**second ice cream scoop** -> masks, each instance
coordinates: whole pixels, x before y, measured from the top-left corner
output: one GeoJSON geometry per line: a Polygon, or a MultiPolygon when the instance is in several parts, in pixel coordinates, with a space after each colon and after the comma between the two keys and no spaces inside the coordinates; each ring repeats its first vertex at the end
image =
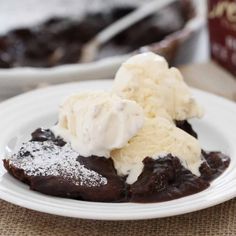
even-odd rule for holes
{"type": "Polygon", "coordinates": [[[194,175],[199,175],[199,167],[202,162],[201,157],[201,149],[198,140],[182,130],[176,127],[173,123],[166,119],[161,117],[156,118],[147,118],[142,129],[132,138],[125,147],[112,151],[111,154],[115,167],[120,175],[127,176],[128,174],[127,183],[131,184],[135,182],[142,171],[143,167],[143,161],[145,157],[150,157],[155,159],[170,154],[179,158],[185,168],[189,169],[194,175]]]}

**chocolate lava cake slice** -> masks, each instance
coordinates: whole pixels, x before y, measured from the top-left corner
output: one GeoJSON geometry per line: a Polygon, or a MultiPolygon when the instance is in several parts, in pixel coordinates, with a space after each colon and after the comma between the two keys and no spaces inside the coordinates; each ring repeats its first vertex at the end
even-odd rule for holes
{"type": "MultiPolygon", "coordinates": [[[[57,137],[49,130],[37,129],[32,135],[32,140],[22,145],[21,149],[9,159],[4,159],[4,166],[12,176],[29,185],[31,189],[46,194],[55,196],[82,200],[102,202],[157,202],[175,199],[199,192],[207,188],[212,180],[221,174],[228,166],[230,162],[230,158],[219,152],[202,152],[202,155],[205,160],[200,167],[201,176],[197,177],[188,170],[180,163],[179,158],[169,155],[155,160],[146,156],[143,162],[144,166],[143,170],[137,181],[131,185],[126,184],[125,177],[121,178],[117,173],[111,158],[93,156],[89,157],[83,157],[73,150],[69,144],[64,142],[61,138],[57,137]]],[[[186,121],[178,125],[193,135],[196,134],[189,123],[186,121]]]]}
{"type": "Polygon", "coordinates": [[[18,153],[13,155],[11,159],[4,160],[4,165],[10,174],[21,181],[29,185],[32,190],[35,190],[45,194],[57,196],[92,201],[116,201],[124,197],[124,181],[117,175],[111,159],[107,160],[106,158],[93,156],[86,158],[86,165],[82,164],[83,158],[78,156],[78,153],[73,150],[70,145],[66,143],[60,138],[55,138],[54,134],[49,130],[37,129],[32,135],[32,140],[23,144],[18,153]]]}

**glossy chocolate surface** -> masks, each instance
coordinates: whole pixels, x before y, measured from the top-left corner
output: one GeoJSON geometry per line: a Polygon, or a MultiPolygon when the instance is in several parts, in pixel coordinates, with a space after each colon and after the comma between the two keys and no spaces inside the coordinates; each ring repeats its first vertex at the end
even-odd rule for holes
{"type": "MultiPolygon", "coordinates": [[[[104,202],[140,202],[144,203],[151,202],[161,202],[179,198],[199,192],[207,188],[210,184],[210,182],[223,173],[230,163],[230,158],[219,152],[208,152],[202,151],[202,157],[205,159],[200,168],[201,177],[194,175],[181,164],[178,158],[169,154],[164,157],[155,160],[147,156],[143,161],[144,165],[143,170],[137,181],[129,186],[125,181],[126,176],[122,177],[118,176],[112,160],[109,158],[93,156],[89,157],[83,157],[78,155],[75,159],[79,166],[87,169],[103,180],[102,184],[93,184],[83,181],[88,172],[80,172],[78,168],[78,177],[75,182],[73,178],[68,178],[63,175],[43,175],[34,173],[39,173],[35,167],[31,167],[31,174],[27,174],[25,170],[18,168],[8,160],[4,159],[4,166],[12,176],[29,185],[31,189],[46,194],[55,196],[82,200],[104,202]]],[[[68,148],[65,142],[61,138],[57,137],[49,130],[37,129],[32,135],[31,145],[34,142],[40,144],[42,149],[46,148],[46,142],[49,146],[51,152],[55,147],[68,148]]],[[[22,162],[22,158],[30,158],[31,153],[33,158],[41,158],[34,155],[35,149],[32,153],[21,151],[17,154],[16,164],[22,162]]],[[[177,123],[177,125],[194,136],[196,135],[191,126],[187,121],[177,123]]]]}

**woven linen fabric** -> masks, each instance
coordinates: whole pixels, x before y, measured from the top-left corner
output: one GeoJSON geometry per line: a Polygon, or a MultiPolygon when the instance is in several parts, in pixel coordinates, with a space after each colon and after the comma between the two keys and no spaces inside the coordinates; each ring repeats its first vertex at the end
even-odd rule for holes
{"type": "Polygon", "coordinates": [[[120,235],[125,236],[173,236],[217,236],[215,235],[227,236],[236,235],[236,199],[220,204],[220,205],[196,212],[178,216],[158,219],[133,221],[104,221],[86,220],[57,216],[51,215],[22,208],[0,200],[0,236],[46,236],[60,236],[64,235],[69,236],[116,236],[120,235]]]}

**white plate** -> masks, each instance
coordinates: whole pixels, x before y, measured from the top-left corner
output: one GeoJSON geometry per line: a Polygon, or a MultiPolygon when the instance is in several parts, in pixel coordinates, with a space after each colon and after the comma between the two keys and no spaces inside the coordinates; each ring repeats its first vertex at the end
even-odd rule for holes
{"type": "MultiPolygon", "coordinates": [[[[230,199],[236,196],[236,117],[236,106],[234,103],[213,95],[198,90],[194,90],[194,96],[206,107],[206,114],[202,120],[193,120],[192,123],[199,136],[203,148],[210,150],[219,150],[231,156],[232,159],[229,167],[222,176],[213,181],[209,188],[197,194],[179,199],[161,203],[144,204],[126,203],[97,203],[52,197],[29,190],[27,185],[23,184],[9,175],[0,163],[0,198],[20,206],[43,212],[60,215],[74,217],[92,219],[117,220],[139,219],[156,218],[176,215],[194,211],[209,207],[220,203],[230,199]]],[[[6,153],[9,149],[13,149],[21,142],[28,139],[31,132],[36,128],[41,126],[48,127],[55,123],[57,119],[57,115],[58,105],[62,98],[75,91],[93,89],[110,89],[112,81],[90,81],[56,86],[27,93],[11,99],[1,104],[0,105],[0,155],[3,159],[6,153]]]]}

